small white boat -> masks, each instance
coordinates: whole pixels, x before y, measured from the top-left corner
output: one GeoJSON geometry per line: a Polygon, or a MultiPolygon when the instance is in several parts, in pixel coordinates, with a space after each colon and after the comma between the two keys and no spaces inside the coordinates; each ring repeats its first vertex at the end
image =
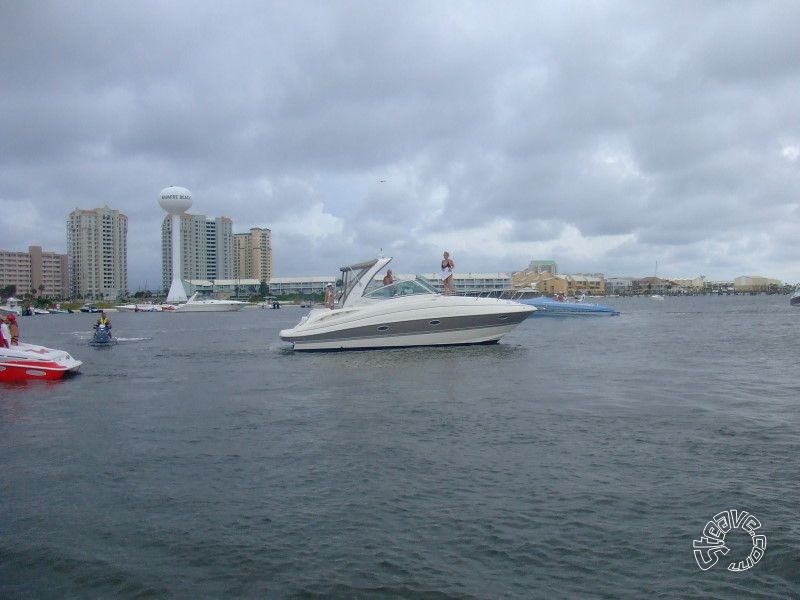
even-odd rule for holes
{"type": "Polygon", "coordinates": [[[4,304],[0,306],[0,313],[7,314],[13,313],[18,316],[22,316],[22,308],[19,304],[19,300],[12,296],[8,298],[4,304]]]}
{"type": "Polygon", "coordinates": [[[136,303],[137,304],[129,304],[119,305],[115,306],[116,310],[123,312],[162,312],[163,306],[150,303],[144,303],[140,304],[136,303]]]}
{"type": "Polygon", "coordinates": [[[393,259],[380,258],[342,268],[342,294],[337,308],[314,308],[293,328],[280,331],[280,338],[293,344],[294,350],[340,350],[424,346],[469,345],[496,343],[537,308],[508,300],[439,294],[419,277],[414,280],[399,280],[387,285],[381,285],[380,271],[393,259]]]}
{"type": "Polygon", "coordinates": [[[263,309],[279,309],[281,308],[279,300],[276,298],[270,298],[260,303],[259,307],[263,309]]]}
{"type": "Polygon", "coordinates": [[[228,312],[241,310],[247,303],[234,300],[219,300],[203,296],[200,292],[195,292],[188,300],[187,302],[174,305],[173,309],[171,305],[166,305],[162,306],[162,310],[170,310],[169,306],[176,312],[228,312]]]}
{"type": "Polygon", "coordinates": [[[13,345],[9,348],[0,347],[0,382],[10,382],[39,379],[44,380],[57,380],[69,373],[76,373],[80,368],[82,362],[73,358],[69,353],[60,350],[21,342],[17,345],[13,345]]]}

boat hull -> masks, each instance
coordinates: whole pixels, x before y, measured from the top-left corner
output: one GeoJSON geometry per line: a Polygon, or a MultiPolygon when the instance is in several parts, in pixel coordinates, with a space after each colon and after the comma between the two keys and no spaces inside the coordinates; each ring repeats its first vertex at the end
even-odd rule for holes
{"type": "Polygon", "coordinates": [[[621,313],[608,305],[590,303],[574,302],[566,302],[558,301],[547,298],[534,298],[530,299],[518,300],[518,302],[532,306],[535,306],[538,310],[532,315],[537,317],[546,316],[564,317],[567,316],[617,316],[621,313]]]}
{"type": "Polygon", "coordinates": [[[193,303],[188,303],[177,305],[175,307],[174,312],[184,313],[191,312],[232,312],[241,310],[244,304],[212,303],[207,303],[200,301],[193,303]]]}
{"type": "Polygon", "coordinates": [[[280,332],[281,339],[293,343],[295,350],[304,351],[349,350],[428,346],[468,345],[496,343],[537,309],[516,303],[500,300],[472,299],[460,302],[454,298],[437,297],[433,306],[430,300],[425,303],[399,302],[393,311],[387,312],[383,308],[360,307],[354,310],[340,309],[335,310],[315,309],[294,328],[280,332]]]}
{"type": "Polygon", "coordinates": [[[240,310],[247,304],[243,302],[234,300],[222,300],[205,297],[196,292],[186,302],[172,305],[163,305],[162,309],[181,313],[200,312],[232,312],[240,310]]]}
{"type": "Polygon", "coordinates": [[[115,310],[122,312],[161,312],[163,308],[159,305],[149,304],[127,304],[125,305],[121,305],[115,306],[115,310]]]}
{"type": "Polygon", "coordinates": [[[67,352],[30,344],[21,343],[20,345],[0,349],[0,382],[12,382],[28,380],[58,380],[68,374],[79,372],[82,362],[71,357],[67,352]]]}
{"type": "Polygon", "coordinates": [[[104,329],[97,328],[94,333],[92,339],[89,343],[90,346],[99,347],[110,347],[116,344],[116,340],[111,336],[110,332],[104,329]]]}

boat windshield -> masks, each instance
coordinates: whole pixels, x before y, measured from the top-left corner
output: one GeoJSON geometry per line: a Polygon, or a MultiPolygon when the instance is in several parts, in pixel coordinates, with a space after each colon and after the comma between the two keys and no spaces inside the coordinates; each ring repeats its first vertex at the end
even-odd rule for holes
{"type": "Polygon", "coordinates": [[[364,298],[371,299],[387,299],[401,296],[418,295],[428,295],[436,292],[429,285],[418,279],[414,280],[399,280],[387,285],[377,287],[364,294],[364,298]]]}
{"type": "Polygon", "coordinates": [[[339,300],[340,306],[344,305],[358,283],[372,267],[376,264],[377,260],[373,260],[366,262],[341,268],[342,276],[342,291],[339,300]]]}

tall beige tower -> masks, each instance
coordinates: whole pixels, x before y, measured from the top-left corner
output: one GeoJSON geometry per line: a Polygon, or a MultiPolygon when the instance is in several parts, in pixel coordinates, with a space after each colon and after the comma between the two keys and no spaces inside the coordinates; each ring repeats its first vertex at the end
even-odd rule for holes
{"type": "Polygon", "coordinates": [[[243,279],[256,279],[260,281],[269,282],[273,275],[273,256],[271,244],[271,230],[264,228],[251,228],[248,233],[234,234],[234,276],[243,279]]]}
{"type": "MultiPolygon", "coordinates": [[[[234,277],[233,264],[233,245],[232,220],[227,217],[210,217],[200,214],[183,213],[177,217],[177,233],[180,249],[180,272],[182,281],[229,279],[234,277]]],[[[175,234],[173,227],[175,223],[169,214],[162,220],[162,279],[164,289],[168,289],[174,276],[173,267],[174,245],[172,241],[175,234]]]]}
{"type": "Polygon", "coordinates": [[[127,255],[127,216],[106,206],[92,210],[76,209],[69,214],[67,222],[67,231],[70,296],[91,299],[116,300],[128,294],[127,255]]]}

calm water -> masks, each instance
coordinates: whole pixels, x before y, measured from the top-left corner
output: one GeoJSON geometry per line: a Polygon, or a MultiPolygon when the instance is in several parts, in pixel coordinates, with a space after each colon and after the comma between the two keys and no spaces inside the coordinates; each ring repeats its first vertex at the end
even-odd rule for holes
{"type": "Polygon", "coordinates": [[[91,315],[55,315],[20,319],[23,339],[68,350],[85,362],[80,375],[60,383],[0,386],[0,598],[496,598],[625,597],[784,598],[800,596],[800,382],[797,353],[800,309],[789,307],[787,296],[616,300],[620,318],[529,319],[496,346],[319,354],[291,353],[276,334],[299,318],[302,309],[256,310],[224,315],[113,314],[119,345],[110,349],[88,348],[91,315]],[[691,548],[708,520],[725,509],[747,510],[759,519],[768,542],[765,557],[748,572],[730,572],[724,567],[750,553],[750,537],[735,530],[726,539],[732,552],[705,573],[696,565],[691,548]]]}

